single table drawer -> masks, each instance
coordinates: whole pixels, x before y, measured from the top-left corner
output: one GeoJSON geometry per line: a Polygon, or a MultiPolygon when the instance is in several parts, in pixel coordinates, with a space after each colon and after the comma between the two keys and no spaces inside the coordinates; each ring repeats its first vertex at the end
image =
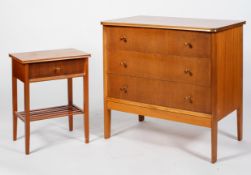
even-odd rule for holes
{"type": "Polygon", "coordinates": [[[71,60],[55,61],[38,63],[34,63],[30,64],[29,69],[29,73],[30,79],[42,78],[49,77],[59,76],[70,75],[79,74],[84,73],[84,59],[73,59],[71,60]]]}
{"type": "Polygon", "coordinates": [[[109,97],[122,99],[132,101],[144,103],[156,105],[181,109],[193,111],[207,113],[211,113],[211,89],[207,87],[197,86],[189,84],[171,82],[151,79],[139,78],[127,76],[123,76],[108,74],[107,79],[108,77],[108,95],[109,97]]]}
{"type": "Polygon", "coordinates": [[[139,77],[156,79],[173,81],[176,82],[181,82],[188,83],[196,85],[207,86],[209,87],[211,84],[211,68],[210,59],[204,59],[192,57],[172,56],[155,54],[135,52],[131,51],[107,51],[107,57],[108,63],[107,65],[108,69],[108,73],[118,74],[123,75],[127,75],[139,77]]]}

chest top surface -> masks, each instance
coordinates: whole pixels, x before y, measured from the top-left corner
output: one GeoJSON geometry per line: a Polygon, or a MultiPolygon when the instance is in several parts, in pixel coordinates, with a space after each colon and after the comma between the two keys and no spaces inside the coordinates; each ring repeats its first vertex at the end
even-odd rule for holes
{"type": "Polygon", "coordinates": [[[66,60],[72,59],[85,58],[90,57],[90,54],[84,52],[76,49],[71,49],[71,48],[69,49],[63,49],[51,50],[39,51],[29,52],[17,53],[13,53],[9,54],[10,57],[23,64],[30,63],[47,62],[51,61],[66,60]]]}
{"type": "Polygon", "coordinates": [[[112,20],[105,21],[101,22],[101,24],[109,26],[120,26],[135,27],[156,28],[168,29],[183,30],[197,31],[206,32],[216,32],[224,30],[230,28],[238,26],[240,26],[246,23],[245,21],[237,20],[226,20],[204,19],[183,18],[169,17],[147,16],[132,16],[134,17],[130,17],[112,20]]]}

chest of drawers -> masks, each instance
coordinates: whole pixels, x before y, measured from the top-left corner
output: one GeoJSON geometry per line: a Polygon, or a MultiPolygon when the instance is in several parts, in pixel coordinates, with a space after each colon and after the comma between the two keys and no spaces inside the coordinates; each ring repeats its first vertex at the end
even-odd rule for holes
{"type": "Polygon", "coordinates": [[[242,61],[243,25],[246,21],[214,20],[189,19],[161,17],[139,16],[101,22],[103,26],[104,72],[104,110],[105,138],[110,138],[111,118],[111,110],[115,110],[138,114],[140,122],[144,120],[144,116],[159,118],[177,121],[211,128],[212,155],[211,160],[214,163],[217,159],[217,126],[219,121],[233,111],[237,110],[238,141],[242,139],[242,61]]]}

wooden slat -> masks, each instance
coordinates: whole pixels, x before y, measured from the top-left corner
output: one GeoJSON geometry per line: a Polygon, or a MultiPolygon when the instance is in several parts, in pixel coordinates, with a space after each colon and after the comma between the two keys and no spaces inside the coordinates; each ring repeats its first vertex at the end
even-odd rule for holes
{"type": "MultiPolygon", "coordinates": [[[[66,106],[61,106],[46,108],[31,110],[30,113],[30,120],[33,121],[43,120],[46,119],[55,118],[67,116],[70,114],[70,115],[83,114],[83,110],[74,105],[70,106],[71,105],[64,105],[66,106]]],[[[25,121],[26,112],[17,112],[16,115],[23,121],[25,121]]]]}

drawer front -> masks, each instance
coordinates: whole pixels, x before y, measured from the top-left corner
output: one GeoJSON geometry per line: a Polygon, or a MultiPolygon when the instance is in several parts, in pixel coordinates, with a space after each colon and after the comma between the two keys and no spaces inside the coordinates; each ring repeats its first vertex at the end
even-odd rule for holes
{"type": "Polygon", "coordinates": [[[209,33],[201,32],[181,31],[174,30],[170,30],[168,36],[168,53],[171,55],[185,56],[194,57],[210,58],[211,48],[211,34],[209,33]]]}
{"type": "Polygon", "coordinates": [[[173,56],[154,54],[149,54],[137,52],[129,51],[114,51],[112,52],[108,51],[107,54],[108,63],[107,65],[108,69],[108,73],[134,76],[138,77],[149,78],[179,82],[188,83],[204,86],[210,86],[211,82],[211,77],[210,60],[208,59],[193,58],[189,57],[173,56]]]}
{"type": "Polygon", "coordinates": [[[73,60],[54,61],[51,62],[37,63],[30,64],[29,71],[30,79],[39,78],[51,77],[58,76],[68,75],[75,74],[79,74],[84,73],[84,59],[75,59],[73,60]]]}
{"type": "Polygon", "coordinates": [[[155,29],[143,28],[121,27],[104,27],[105,35],[106,48],[111,51],[118,50],[125,50],[141,52],[146,53],[154,53],[167,55],[182,56],[196,57],[209,58],[211,50],[211,34],[203,32],[196,32],[173,30],[155,29]]]}
{"type": "Polygon", "coordinates": [[[163,53],[167,54],[167,40],[168,32],[167,30],[157,29],[134,28],[128,27],[108,27],[106,26],[104,27],[106,47],[109,50],[127,50],[140,52],[147,53],[163,53]]]}
{"type": "Polygon", "coordinates": [[[180,83],[150,79],[132,77],[128,76],[123,76],[108,74],[108,96],[113,98],[117,98],[127,100],[144,103],[163,106],[193,111],[207,113],[211,113],[211,92],[210,88],[180,83]]]}

